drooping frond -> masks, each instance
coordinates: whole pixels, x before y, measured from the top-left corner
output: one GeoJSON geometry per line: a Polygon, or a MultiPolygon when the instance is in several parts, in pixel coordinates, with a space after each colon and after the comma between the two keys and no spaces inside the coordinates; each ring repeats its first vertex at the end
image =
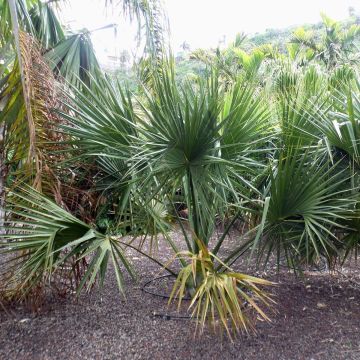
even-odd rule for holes
{"type": "Polygon", "coordinates": [[[33,25],[34,31],[34,35],[41,45],[43,51],[52,48],[65,38],[63,28],[52,7],[52,1],[44,2],[39,0],[30,8],[29,13],[33,25]]]}
{"type": "Polygon", "coordinates": [[[90,290],[97,280],[101,286],[104,281],[109,261],[112,262],[119,289],[123,293],[123,271],[120,264],[124,266],[127,272],[134,276],[130,264],[124,254],[119,242],[115,239],[99,233],[58,206],[40,193],[26,186],[8,194],[6,210],[8,215],[6,223],[6,234],[2,236],[10,242],[0,242],[0,249],[1,259],[5,258],[4,254],[10,254],[5,272],[0,273],[2,290],[7,297],[22,298],[41,288],[45,291],[44,285],[51,285],[57,271],[66,271],[67,275],[63,277],[69,279],[76,275],[71,273],[76,269],[70,261],[77,263],[82,259],[89,260],[88,266],[85,267],[77,288],[78,292],[85,288],[90,290]]]}
{"type": "Polygon", "coordinates": [[[58,100],[54,76],[42,57],[39,45],[30,35],[20,32],[19,42],[20,46],[22,72],[24,79],[22,83],[19,61],[16,62],[4,85],[3,96],[5,104],[2,114],[2,120],[6,125],[7,129],[6,144],[7,160],[16,168],[19,175],[29,177],[31,183],[40,190],[47,166],[46,164],[49,159],[48,144],[51,140],[56,141],[56,135],[53,129],[55,118],[52,109],[57,107],[58,100]]]}
{"type": "Polygon", "coordinates": [[[55,74],[59,74],[70,83],[79,86],[82,82],[89,86],[91,77],[96,77],[97,73],[100,69],[91,40],[89,31],[83,31],[83,32],[72,34],[59,42],[46,53],[45,57],[55,74]]]}

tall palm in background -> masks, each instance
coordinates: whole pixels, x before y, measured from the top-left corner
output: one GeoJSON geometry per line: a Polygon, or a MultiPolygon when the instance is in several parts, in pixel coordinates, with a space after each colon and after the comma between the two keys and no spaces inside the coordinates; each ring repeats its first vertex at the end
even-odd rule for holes
{"type": "Polygon", "coordinates": [[[330,18],[323,13],[322,16],[323,25],[325,30],[321,38],[317,39],[313,33],[302,28],[297,29],[294,33],[289,46],[292,56],[305,56],[306,60],[311,60],[313,58],[317,58],[325,64],[329,70],[340,64],[350,63],[359,61],[358,54],[359,50],[356,41],[360,34],[360,26],[357,24],[353,24],[346,30],[342,29],[340,23],[330,18]]]}

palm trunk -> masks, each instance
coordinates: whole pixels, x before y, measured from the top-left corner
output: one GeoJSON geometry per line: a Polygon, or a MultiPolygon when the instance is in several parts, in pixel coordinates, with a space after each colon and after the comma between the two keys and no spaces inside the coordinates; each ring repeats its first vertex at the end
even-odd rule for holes
{"type": "Polygon", "coordinates": [[[26,165],[34,166],[36,173],[34,177],[34,181],[32,185],[39,190],[38,176],[40,172],[39,167],[39,161],[36,150],[36,128],[32,108],[32,101],[31,96],[33,95],[30,83],[31,79],[29,72],[29,66],[26,67],[27,59],[23,58],[27,56],[26,51],[21,47],[28,45],[23,43],[24,39],[24,34],[22,34],[18,21],[18,15],[17,11],[16,0],[8,0],[11,15],[12,27],[17,58],[22,87],[22,92],[25,108],[24,122],[27,122],[28,128],[28,152],[26,161],[26,165]]]}
{"type": "MultiPolygon", "coordinates": [[[[5,226],[6,214],[5,210],[6,202],[6,181],[7,175],[6,154],[5,143],[6,129],[6,125],[3,121],[0,124],[0,240],[1,242],[1,237],[5,232],[5,226]]],[[[19,58],[20,69],[21,67],[21,60],[19,44],[19,35],[17,19],[16,4],[14,0],[9,0],[9,5],[11,14],[12,24],[14,30],[14,34],[16,47],[19,58]]],[[[5,106],[5,99],[1,99],[0,104],[0,113],[2,112],[5,106]]]]}
{"type": "MultiPolygon", "coordinates": [[[[6,183],[7,173],[5,141],[6,131],[6,125],[3,121],[0,125],[0,238],[1,240],[1,235],[5,233],[5,229],[4,229],[6,213],[5,211],[6,201],[6,183]]],[[[26,95],[26,84],[22,64],[19,35],[19,27],[18,22],[16,0],[8,0],[11,17],[15,46],[19,65],[22,84],[25,104],[27,116],[31,118],[31,111],[30,104],[29,100],[26,95]]],[[[2,112],[5,106],[3,98],[0,104],[0,113],[2,112]]]]}
{"type": "Polygon", "coordinates": [[[191,210],[189,214],[191,217],[191,221],[193,229],[193,252],[196,254],[200,253],[199,252],[199,247],[196,239],[200,239],[200,231],[199,216],[197,210],[197,206],[196,202],[197,200],[195,194],[194,185],[192,179],[191,173],[189,170],[188,175],[189,182],[190,198],[190,210],[191,210]]]}
{"type": "Polygon", "coordinates": [[[34,122],[31,107],[30,95],[27,90],[26,76],[24,71],[23,62],[20,44],[20,31],[19,27],[17,9],[15,0],[8,0],[11,15],[12,27],[14,36],[14,40],[20,72],[23,94],[26,112],[26,117],[29,124],[30,143],[29,150],[29,160],[34,157],[34,133],[34,122]]]}
{"type": "Polygon", "coordinates": [[[25,93],[26,85],[25,75],[24,73],[22,63],[22,59],[20,45],[20,39],[18,19],[17,9],[15,0],[8,0],[9,4],[10,12],[11,16],[12,26],[14,37],[15,46],[18,60],[21,78],[23,90],[24,99],[26,107],[27,115],[31,115],[31,110],[29,100],[26,96],[26,91],[25,93]]]}
{"type": "MultiPolygon", "coordinates": [[[[6,197],[5,199],[6,194],[5,190],[7,170],[6,164],[5,139],[5,125],[3,122],[0,126],[0,242],[1,240],[1,235],[5,233],[4,224],[5,226],[5,203],[6,197]]],[[[2,107],[0,102],[0,112],[2,111],[2,107]]]]}

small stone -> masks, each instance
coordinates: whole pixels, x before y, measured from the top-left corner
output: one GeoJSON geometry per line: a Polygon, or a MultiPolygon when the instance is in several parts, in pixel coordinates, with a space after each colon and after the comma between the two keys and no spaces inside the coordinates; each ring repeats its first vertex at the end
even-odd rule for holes
{"type": "Polygon", "coordinates": [[[319,309],[323,309],[327,307],[328,306],[324,303],[318,302],[317,305],[318,310],[319,309]]]}
{"type": "Polygon", "coordinates": [[[22,319],[18,322],[23,323],[30,321],[30,319],[29,318],[26,318],[22,319]]]}

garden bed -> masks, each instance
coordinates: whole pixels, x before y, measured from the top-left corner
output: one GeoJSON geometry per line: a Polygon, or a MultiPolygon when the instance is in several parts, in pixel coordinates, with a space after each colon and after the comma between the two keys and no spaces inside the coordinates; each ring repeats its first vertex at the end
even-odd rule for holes
{"type": "MultiPolygon", "coordinates": [[[[299,279],[283,268],[278,275],[271,269],[263,276],[279,284],[272,289],[277,303],[274,313],[269,312],[272,323],[257,322],[257,334],[244,334],[237,337],[233,344],[227,337],[216,336],[208,330],[200,337],[194,338],[195,323],[187,318],[183,311],[178,319],[167,316],[175,313],[173,308],[167,308],[167,299],[151,295],[142,291],[142,285],[159,274],[159,269],[155,264],[135,253],[130,253],[139,275],[139,282],[135,283],[127,278],[126,301],[119,295],[115,278],[110,271],[102,294],[96,291],[82,296],[78,300],[50,297],[36,316],[21,307],[8,308],[10,315],[0,310],[0,359],[191,359],[360,359],[360,278],[355,264],[348,264],[337,273],[309,272],[299,279]]],[[[149,284],[148,288],[162,294],[170,284],[160,281],[149,284]]],[[[167,246],[161,245],[159,252],[165,260],[170,257],[167,246]]],[[[244,269],[245,265],[240,262],[235,266],[239,270],[244,269]]]]}

